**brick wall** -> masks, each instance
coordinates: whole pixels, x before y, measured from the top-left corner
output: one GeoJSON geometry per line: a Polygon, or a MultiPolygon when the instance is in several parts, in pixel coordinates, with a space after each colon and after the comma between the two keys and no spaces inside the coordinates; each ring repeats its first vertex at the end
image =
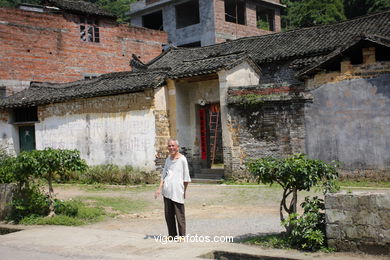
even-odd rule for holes
{"type": "MultiPolygon", "coordinates": [[[[216,43],[224,42],[228,39],[234,39],[238,38],[243,37],[268,34],[272,32],[256,28],[256,6],[254,2],[248,1],[246,11],[246,25],[237,24],[230,22],[225,22],[225,13],[224,0],[215,0],[215,11],[216,43]]],[[[281,30],[280,23],[280,15],[279,11],[275,11],[275,31],[277,32],[281,30]]]]}
{"type": "Polygon", "coordinates": [[[326,230],[329,246],[335,248],[339,251],[359,251],[374,254],[390,255],[390,193],[361,193],[355,192],[353,193],[345,193],[329,194],[325,196],[326,220],[327,225],[326,230]]]}
{"type": "Polygon", "coordinates": [[[130,70],[129,61],[133,52],[141,57],[142,61],[147,62],[161,53],[163,43],[167,42],[167,36],[165,32],[117,24],[111,20],[99,19],[100,43],[83,42],[80,38],[80,29],[78,23],[79,16],[68,14],[55,14],[31,12],[8,8],[0,8],[0,79],[5,86],[8,81],[68,82],[83,79],[86,74],[100,74],[118,71],[130,70]]]}

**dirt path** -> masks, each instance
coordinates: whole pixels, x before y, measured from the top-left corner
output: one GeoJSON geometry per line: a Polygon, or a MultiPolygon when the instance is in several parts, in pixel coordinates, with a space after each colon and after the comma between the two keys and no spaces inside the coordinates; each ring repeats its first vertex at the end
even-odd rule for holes
{"type": "MultiPolygon", "coordinates": [[[[280,226],[278,207],[282,189],[263,186],[237,186],[219,185],[191,184],[188,191],[186,203],[187,233],[195,235],[228,235],[237,238],[259,234],[279,232],[284,229],[280,226]]],[[[143,201],[145,206],[135,212],[121,213],[113,218],[109,218],[102,222],[96,223],[89,226],[99,229],[129,231],[149,236],[158,235],[167,233],[163,213],[163,203],[161,198],[155,200],[153,197],[155,186],[139,187],[114,187],[106,189],[87,189],[83,187],[65,185],[56,187],[57,198],[65,199],[96,196],[115,198],[129,198],[143,201]]],[[[302,199],[307,194],[300,194],[302,199]]]]}

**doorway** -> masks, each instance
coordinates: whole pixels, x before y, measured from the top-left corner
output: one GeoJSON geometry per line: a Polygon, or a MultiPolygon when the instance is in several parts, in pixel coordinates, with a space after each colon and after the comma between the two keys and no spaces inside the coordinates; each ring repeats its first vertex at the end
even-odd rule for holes
{"type": "Polygon", "coordinates": [[[19,126],[19,133],[20,149],[21,153],[23,151],[28,151],[35,150],[36,146],[35,141],[35,127],[33,126],[19,126]]]}
{"type": "Polygon", "coordinates": [[[199,108],[200,135],[201,165],[202,169],[224,169],[223,160],[222,135],[221,118],[220,107],[219,103],[214,103],[212,104],[208,104],[199,108]]]}

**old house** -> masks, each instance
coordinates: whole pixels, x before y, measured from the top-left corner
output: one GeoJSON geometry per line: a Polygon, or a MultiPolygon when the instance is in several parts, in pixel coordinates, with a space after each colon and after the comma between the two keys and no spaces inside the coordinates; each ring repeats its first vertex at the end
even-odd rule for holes
{"type": "Polygon", "coordinates": [[[79,149],[90,164],[113,163],[122,165],[127,164],[151,170],[160,165],[165,157],[166,141],[170,136],[178,139],[191,165],[191,173],[197,177],[205,173],[209,175],[222,173],[227,177],[243,173],[245,161],[250,158],[269,156],[285,156],[299,152],[307,153],[311,157],[327,161],[338,160],[346,171],[365,173],[373,171],[388,178],[390,166],[390,134],[388,130],[390,122],[390,51],[390,10],[338,23],[280,33],[249,37],[200,48],[183,48],[171,49],[147,63],[143,63],[135,57],[133,61],[134,71],[105,74],[93,80],[43,86],[37,84],[2,101],[0,118],[1,142],[11,150],[18,151],[24,141],[18,137],[18,127],[25,125],[33,126],[30,131],[35,131],[35,143],[37,150],[47,147],[79,149]]]}
{"type": "Polygon", "coordinates": [[[88,2],[77,0],[45,0],[38,6],[23,4],[18,9],[0,7],[0,92],[2,97],[21,90],[29,86],[32,81],[45,82],[69,82],[87,78],[91,78],[105,73],[130,70],[129,63],[132,53],[137,53],[145,63],[161,53],[162,45],[167,42],[167,36],[164,32],[118,24],[114,15],[88,2]]]}
{"type": "Polygon", "coordinates": [[[139,0],[131,4],[131,10],[129,13],[132,25],[166,31],[169,36],[169,41],[175,46],[192,47],[209,45],[239,38],[247,36],[260,35],[281,31],[281,24],[280,15],[281,11],[284,6],[280,4],[280,0],[183,0],[179,1],[165,0],[139,0]]]}

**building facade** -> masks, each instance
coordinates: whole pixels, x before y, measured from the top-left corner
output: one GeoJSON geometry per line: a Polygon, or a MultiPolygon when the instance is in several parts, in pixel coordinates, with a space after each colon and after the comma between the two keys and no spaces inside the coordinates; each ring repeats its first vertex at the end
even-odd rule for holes
{"type": "Polygon", "coordinates": [[[386,180],[390,180],[390,137],[388,129],[390,122],[390,60],[389,26],[390,10],[343,22],[281,33],[243,38],[205,47],[171,49],[145,64],[138,61],[133,72],[112,73],[90,80],[42,86],[35,85],[0,102],[0,113],[1,144],[12,152],[20,152],[21,143],[29,143],[18,135],[20,128],[29,126],[29,133],[35,132],[36,147],[41,150],[45,147],[79,149],[82,155],[90,164],[111,163],[122,165],[129,164],[149,170],[162,166],[166,155],[166,141],[170,138],[177,138],[190,164],[191,174],[196,177],[223,173],[225,177],[234,177],[246,173],[245,164],[249,159],[269,156],[284,157],[297,153],[306,153],[309,157],[326,161],[338,160],[345,175],[373,175],[386,180]]]}
{"type": "Polygon", "coordinates": [[[159,30],[163,30],[168,33],[170,43],[176,46],[191,47],[204,46],[248,36],[261,35],[281,31],[280,17],[280,13],[283,7],[278,0],[271,1],[265,0],[186,0],[179,1],[167,0],[141,0],[131,4],[129,15],[132,25],[140,26],[159,30]]]}
{"type": "Polygon", "coordinates": [[[69,82],[87,78],[92,78],[105,73],[130,70],[129,62],[133,53],[137,53],[144,62],[148,61],[161,53],[163,44],[167,42],[167,36],[165,32],[117,24],[113,15],[101,10],[90,4],[84,6],[76,1],[52,1],[48,1],[41,6],[22,5],[20,9],[8,8],[0,8],[0,88],[2,96],[8,96],[29,86],[32,81],[45,82],[69,82]]]}

